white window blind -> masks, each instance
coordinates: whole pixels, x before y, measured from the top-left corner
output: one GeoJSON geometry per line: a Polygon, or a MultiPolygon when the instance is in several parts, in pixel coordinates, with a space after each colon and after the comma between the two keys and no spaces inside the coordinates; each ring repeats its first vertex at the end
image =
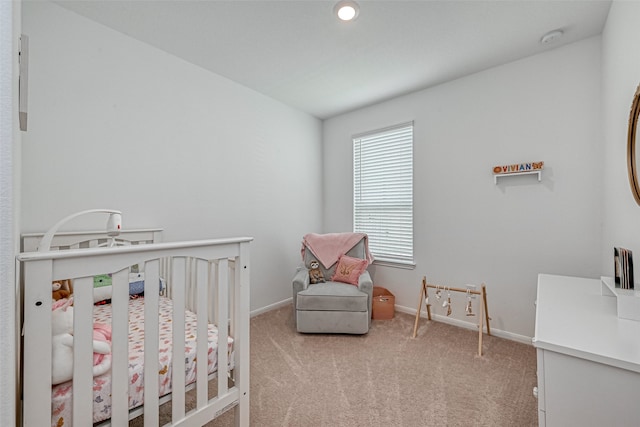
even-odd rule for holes
{"type": "Polygon", "coordinates": [[[369,234],[369,247],[376,260],[404,264],[413,264],[413,123],[405,124],[354,137],[354,231],[369,234]]]}

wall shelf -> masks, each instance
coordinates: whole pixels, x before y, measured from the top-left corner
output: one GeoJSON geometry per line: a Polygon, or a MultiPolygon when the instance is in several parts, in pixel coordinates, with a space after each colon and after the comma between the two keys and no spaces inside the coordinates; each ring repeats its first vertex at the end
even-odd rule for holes
{"type": "Polygon", "coordinates": [[[541,180],[541,176],[542,170],[533,170],[535,171],[517,172],[509,173],[495,174],[494,177],[494,183],[497,184],[498,182],[498,178],[504,177],[508,177],[526,175],[531,175],[536,174],[538,175],[538,179],[539,183],[541,180]]]}

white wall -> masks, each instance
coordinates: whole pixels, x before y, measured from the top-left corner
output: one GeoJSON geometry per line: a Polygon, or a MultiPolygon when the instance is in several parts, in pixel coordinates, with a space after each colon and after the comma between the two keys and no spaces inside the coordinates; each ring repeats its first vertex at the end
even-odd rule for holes
{"type": "Polygon", "coordinates": [[[15,350],[18,337],[16,333],[16,312],[17,302],[15,288],[15,256],[17,249],[15,236],[18,223],[16,216],[19,212],[17,205],[19,198],[15,195],[18,182],[14,175],[20,166],[15,164],[15,160],[20,158],[20,134],[18,124],[18,64],[16,60],[18,52],[20,29],[21,31],[19,2],[1,2],[0,4],[0,287],[3,297],[0,301],[0,346],[3,350],[0,355],[0,389],[4,391],[0,406],[0,425],[13,426],[17,423],[16,408],[18,400],[16,381],[18,354],[15,350]]]}
{"type": "MultiPolygon", "coordinates": [[[[600,38],[596,37],[386,102],[327,120],[324,124],[324,200],[324,228],[327,232],[352,230],[352,150],[351,135],[414,119],[414,201],[415,271],[374,266],[374,283],[389,288],[396,296],[396,304],[416,310],[420,279],[425,274],[430,282],[458,286],[468,283],[487,283],[492,328],[521,337],[533,337],[537,274],[541,272],[596,277],[600,274],[602,167],[600,104],[600,38]],[[541,160],[545,162],[542,183],[531,176],[504,178],[495,186],[491,168],[495,165],[541,160]]],[[[453,318],[466,321],[463,296],[454,295],[453,318]]]]}
{"type": "MultiPolygon", "coordinates": [[[[631,249],[636,256],[636,266],[640,249],[640,207],[636,203],[632,195],[627,175],[626,152],[628,122],[630,109],[636,89],[640,83],[640,33],[640,2],[614,1],[610,10],[602,38],[603,47],[602,72],[604,132],[604,196],[603,200],[604,212],[604,229],[602,251],[602,271],[609,276],[613,276],[613,246],[619,246],[631,249]]],[[[638,267],[636,267],[636,280],[638,279],[638,267]]]]}
{"type": "MultiPolygon", "coordinates": [[[[317,194],[321,194],[321,124],[317,119],[147,45],[74,14],[50,2],[24,2],[23,7],[23,31],[29,35],[31,52],[29,100],[29,128],[23,142],[22,231],[43,231],[65,215],[84,209],[103,207],[122,209],[125,228],[161,226],[166,241],[248,235],[255,238],[252,250],[252,310],[291,298],[291,278],[299,261],[300,237],[310,230],[320,230],[322,211],[307,208],[318,204],[317,194]]],[[[100,228],[106,219],[96,217],[76,226],[100,228]]]]}

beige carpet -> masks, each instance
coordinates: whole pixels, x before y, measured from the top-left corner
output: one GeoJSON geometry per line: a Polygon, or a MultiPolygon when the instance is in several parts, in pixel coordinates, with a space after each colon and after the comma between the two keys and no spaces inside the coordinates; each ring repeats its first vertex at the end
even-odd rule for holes
{"type": "MultiPolygon", "coordinates": [[[[534,347],[503,339],[484,336],[483,357],[477,356],[477,332],[422,319],[416,340],[411,338],[414,316],[397,312],[394,320],[374,320],[370,332],[365,336],[298,334],[294,329],[292,307],[284,307],[251,319],[251,426],[457,426],[537,426],[537,402],[532,393],[535,383],[536,360],[534,347]]],[[[233,410],[206,425],[224,427],[233,425],[233,410]]]]}

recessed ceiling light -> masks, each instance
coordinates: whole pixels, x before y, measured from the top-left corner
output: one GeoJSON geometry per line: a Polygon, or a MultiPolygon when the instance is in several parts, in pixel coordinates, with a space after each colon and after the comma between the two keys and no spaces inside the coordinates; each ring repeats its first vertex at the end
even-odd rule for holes
{"type": "Polygon", "coordinates": [[[336,4],[334,8],[334,12],[339,19],[343,21],[351,21],[356,19],[359,13],[359,8],[358,4],[354,1],[348,0],[342,0],[336,4]]]}
{"type": "Polygon", "coordinates": [[[564,33],[563,31],[558,29],[559,30],[554,30],[547,33],[540,39],[540,43],[544,44],[548,44],[553,42],[557,40],[562,37],[564,33]]]}

